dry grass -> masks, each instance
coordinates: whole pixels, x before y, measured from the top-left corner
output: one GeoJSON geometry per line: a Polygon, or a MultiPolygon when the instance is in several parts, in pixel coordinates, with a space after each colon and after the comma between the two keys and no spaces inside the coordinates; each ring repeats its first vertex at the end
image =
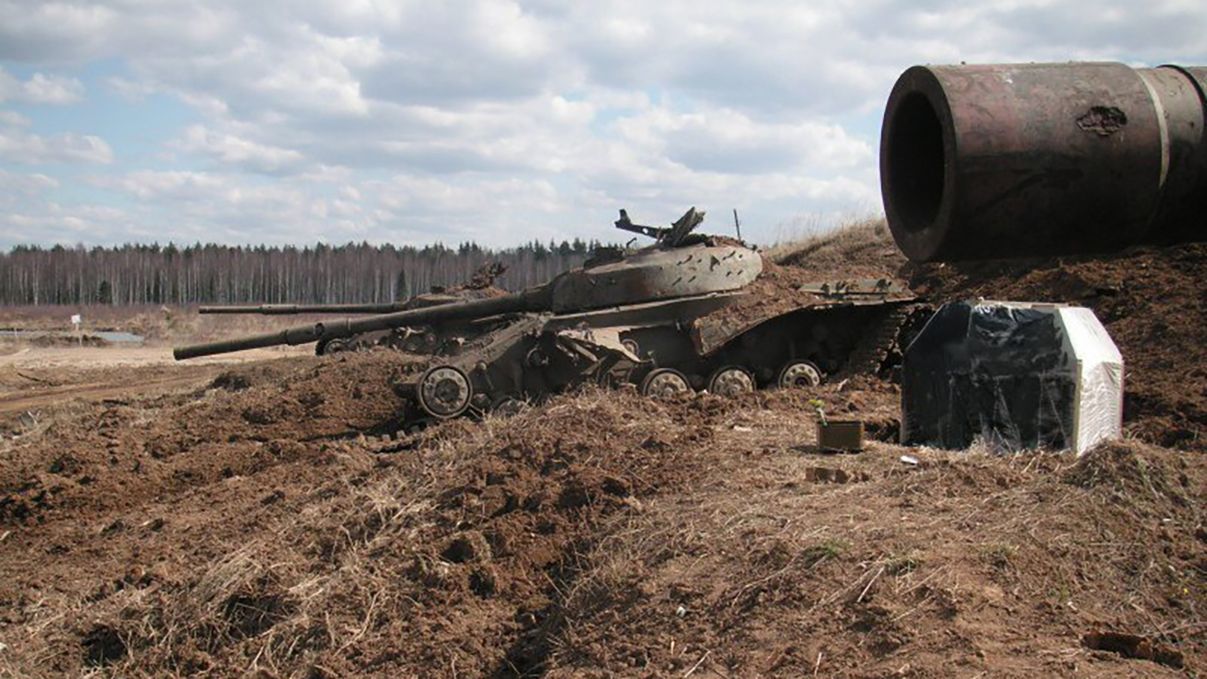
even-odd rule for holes
{"type": "MultiPolygon", "coordinates": [[[[1079,480],[1108,478],[1137,490],[1168,487],[1170,458],[1161,451],[1120,446],[1100,449],[1078,461],[1051,452],[1011,456],[913,451],[923,461],[919,468],[904,470],[885,458],[831,458],[833,464],[866,469],[867,481],[831,485],[795,482],[776,458],[748,457],[740,494],[723,480],[735,471],[725,467],[686,493],[647,503],[643,512],[621,516],[592,552],[581,557],[587,566],[565,601],[568,621],[554,658],[555,676],[605,676],[621,669],[683,674],[708,653],[700,669],[730,676],[810,674],[817,665],[825,676],[877,676],[907,666],[927,668],[935,657],[966,658],[978,651],[982,668],[994,667],[998,645],[1024,641],[1036,652],[1001,665],[1026,674],[1062,674],[1086,654],[1063,629],[1092,628],[1102,619],[1157,640],[1185,640],[1178,630],[1203,628],[1202,598],[1191,595],[1193,575],[1184,558],[1146,548],[1141,537],[1155,514],[1190,531],[1202,515],[1172,487],[1162,497],[1082,490],[1079,480]],[[1176,592],[1186,611],[1170,619],[1163,592],[1176,592]],[[1061,613],[1055,618],[1029,612],[1034,601],[1061,613]]],[[[1166,676],[1156,666],[1139,669],[1142,676],[1166,676]]]]}
{"type": "Polygon", "coordinates": [[[880,245],[893,243],[883,216],[853,219],[824,232],[814,234],[801,238],[780,242],[769,248],[765,253],[767,257],[777,264],[786,265],[799,265],[816,256],[834,256],[849,257],[866,248],[871,244],[880,245]]]}

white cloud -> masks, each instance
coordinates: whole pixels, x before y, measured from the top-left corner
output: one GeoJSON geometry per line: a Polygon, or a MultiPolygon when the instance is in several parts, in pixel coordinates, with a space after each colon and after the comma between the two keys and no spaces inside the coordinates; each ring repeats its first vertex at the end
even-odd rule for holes
{"type": "MultiPolygon", "coordinates": [[[[0,101],[76,104],[83,133],[89,110],[80,76],[97,59],[119,64],[122,72],[105,81],[133,107],[164,93],[184,103],[197,118],[152,140],[158,152],[114,163],[111,175],[93,182],[118,200],[135,201],[120,219],[79,218],[121,239],[142,233],[249,240],[343,238],[407,241],[477,237],[496,243],[559,236],[607,237],[615,208],[626,205],[648,221],[670,220],[692,203],[718,214],[737,206],[755,239],[770,239],[776,226],[802,214],[833,215],[878,208],[876,136],[880,110],[897,74],[913,63],[1110,59],[1147,63],[1207,63],[1207,6],[1183,0],[1157,0],[1143,5],[1107,0],[1093,9],[1041,0],[986,2],[867,0],[863,2],[766,0],[567,3],[548,0],[453,0],[438,3],[350,0],[280,4],[219,0],[144,5],[118,0],[86,4],[0,0],[0,59],[34,75],[22,81],[0,70],[0,101]]],[[[114,154],[100,138],[40,128],[38,119],[0,111],[0,158],[12,162],[109,163],[114,154]]],[[[45,211],[60,220],[71,205],[45,211]]]]}
{"type": "Polygon", "coordinates": [[[26,81],[19,80],[0,67],[0,103],[9,100],[38,104],[71,104],[81,101],[84,96],[84,86],[78,79],[52,75],[46,75],[40,72],[35,73],[26,81]]]}
{"type": "MultiPolygon", "coordinates": [[[[351,240],[420,244],[441,240],[452,243],[470,239],[499,246],[514,242],[513,236],[524,229],[525,239],[566,237],[549,223],[530,223],[533,211],[548,217],[563,217],[557,190],[548,181],[465,177],[449,182],[422,176],[400,175],[352,184],[334,184],[330,173],[300,174],[260,183],[248,182],[245,176],[224,173],[144,170],[117,176],[93,176],[91,184],[136,198],[141,221],[170,225],[173,239],[184,240],[288,243],[301,239],[340,242],[351,240]]],[[[164,240],[162,227],[157,236],[164,240]]]]}
{"type": "Polygon", "coordinates": [[[192,125],[185,130],[182,138],[174,145],[183,151],[203,154],[213,158],[224,164],[248,169],[256,172],[275,173],[297,168],[304,162],[304,156],[297,151],[255,142],[230,134],[213,131],[201,125],[192,125]]]}
{"type": "Polygon", "coordinates": [[[84,86],[78,79],[55,76],[48,76],[41,73],[35,73],[22,87],[24,100],[32,103],[65,104],[75,103],[83,99],[84,93],[84,86]]]}
{"type": "Polygon", "coordinates": [[[142,200],[167,198],[183,202],[192,202],[205,199],[215,190],[225,186],[224,181],[218,176],[206,173],[183,171],[155,171],[145,170],[133,172],[119,177],[102,176],[92,180],[95,185],[118,189],[133,195],[142,200]]]}
{"type": "Polygon", "coordinates": [[[0,130],[0,159],[22,164],[67,163],[94,163],[107,164],[113,162],[113,152],[105,141],[96,136],[68,133],[46,136],[28,133],[10,128],[6,130],[0,130]]]}
{"type": "Polygon", "coordinates": [[[0,126],[11,127],[25,127],[29,126],[31,121],[26,117],[14,111],[0,110],[0,126]]]}
{"type": "Polygon", "coordinates": [[[58,181],[43,174],[27,174],[12,172],[0,169],[0,210],[11,212],[16,209],[22,209],[31,204],[32,200],[40,197],[48,191],[59,186],[58,181]]]}
{"type": "Polygon", "coordinates": [[[736,174],[757,174],[794,168],[802,170],[849,168],[872,161],[872,151],[867,141],[853,138],[841,126],[811,121],[793,124],[775,122],[761,123],[737,111],[719,108],[680,115],[659,107],[619,121],[617,126],[627,143],[646,147],[669,160],[688,168],[736,174]]]}
{"type": "Polygon", "coordinates": [[[67,206],[52,201],[35,204],[26,204],[25,209],[17,208],[0,213],[0,239],[10,243],[32,243],[45,241],[30,234],[54,234],[54,243],[73,244],[77,243],[94,244],[109,244],[113,233],[129,234],[130,239],[148,242],[164,239],[157,237],[154,229],[145,229],[133,222],[124,210],[104,205],[88,204],[67,206]]]}

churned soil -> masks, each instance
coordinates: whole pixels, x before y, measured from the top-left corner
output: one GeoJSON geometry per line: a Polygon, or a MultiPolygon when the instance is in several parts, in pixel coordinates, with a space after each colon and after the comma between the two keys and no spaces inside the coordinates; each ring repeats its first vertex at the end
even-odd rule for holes
{"type": "Polygon", "coordinates": [[[983,672],[999,676],[1181,676],[1204,662],[1203,456],[1129,442],[1104,445],[1080,459],[1053,454],[998,456],[901,448],[893,443],[897,387],[868,377],[798,392],[762,392],[731,401],[707,395],[654,403],[629,391],[572,393],[508,419],[456,420],[400,437],[361,436],[392,418],[391,351],[330,360],[305,358],[236,366],[199,391],[113,403],[79,404],[44,429],[4,442],[0,526],[0,671],[19,676],[192,674],[286,676],[681,676],[690,671],[736,676],[945,676],[983,672]],[[829,455],[816,449],[812,399],[821,399],[829,418],[860,417],[868,422],[869,446],[861,454],[829,455]],[[1135,634],[1164,652],[1159,662],[1086,647],[1083,635],[1135,634]]]}
{"type": "MultiPolygon", "coordinates": [[[[1084,454],[952,452],[898,446],[898,387],[863,375],[809,390],[765,391],[730,400],[703,394],[660,403],[623,390],[568,393],[508,418],[460,419],[399,435],[406,383],[420,366],[388,350],[321,358],[308,355],[183,369],[189,381],[174,388],[44,403],[35,418],[4,419],[0,447],[0,676],[479,676],[1196,677],[1207,663],[1207,529],[1204,513],[1207,472],[1202,445],[1202,297],[1190,283],[1203,255],[1199,245],[1081,260],[893,269],[920,291],[941,299],[975,296],[1075,300],[1095,307],[1129,360],[1127,436],[1084,454]],[[816,447],[817,403],[829,419],[858,418],[868,431],[861,454],[828,454],[816,447]]],[[[0,373],[0,389],[60,388],[97,382],[97,373],[58,366],[52,372],[0,373]],[[55,382],[27,388],[28,376],[55,382]]],[[[171,366],[131,367],[130,382],[172,377],[171,366]]],[[[826,261],[824,243],[809,261],[826,261]]]]}
{"type": "Polygon", "coordinates": [[[763,253],[763,271],[752,284],[743,289],[744,294],[732,303],[696,321],[702,335],[729,337],[767,319],[802,308],[833,305],[835,300],[814,292],[823,284],[835,289],[841,284],[859,281],[886,281],[897,286],[892,297],[895,301],[909,298],[910,292],[904,281],[895,277],[906,259],[894,245],[884,220],[870,220],[853,224],[828,234],[790,245],[779,245],[763,253]]]}
{"type": "Polygon", "coordinates": [[[1125,359],[1125,420],[1129,434],[1155,444],[1207,451],[1207,331],[1203,321],[1207,314],[1207,289],[1203,274],[1207,267],[1207,243],[1192,243],[1160,248],[1135,248],[1115,254],[928,264],[911,264],[898,252],[883,221],[873,221],[844,228],[831,236],[816,238],[796,246],[778,248],[747,307],[756,315],[807,299],[797,291],[803,283],[828,279],[889,277],[906,282],[920,300],[936,307],[944,302],[971,299],[1071,303],[1092,309],[1118,345],[1125,359]]]}

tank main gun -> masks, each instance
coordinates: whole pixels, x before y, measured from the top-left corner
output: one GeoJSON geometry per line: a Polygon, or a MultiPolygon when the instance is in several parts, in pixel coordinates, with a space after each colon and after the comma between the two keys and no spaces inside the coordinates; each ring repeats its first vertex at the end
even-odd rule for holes
{"type": "Polygon", "coordinates": [[[296,315],[312,313],[380,314],[401,311],[407,308],[407,302],[392,303],[306,304],[275,304],[218,306],[209,305],[199,307],[198,313],[209,315],[225,314],[232,315],[296,315]]]}
{"type": "Polygon", "coordinates": [[[1203,131],[1207,108],[1207,66],[1167,66],[1139,69],[1120,63],[1028,64],[913,66],[899,77],[885,109],[880,148],[880,181],[887,221],[897,245],[910,260],[939,262],[1114,252],[1135,245],[1165,245],[1206,239],[1203,220],[1207,210],[1207,137],[1203,131]]]}
{"type": "Polygon", "coordinates": [[[362,333],[402,327],[452,321],[476,320],[504,314],[537,311],[549,309],[552,286],[547,284],[521,292],[500,297],[453,304],[442,304],[423,308],[376,314],[364,319],[343,319],[296,326],[280,331],[221,341],[175,348],[173,353],[175,360],[181,360],[230,352],[284,345],[289,346],[347,338],[362,333]]]}

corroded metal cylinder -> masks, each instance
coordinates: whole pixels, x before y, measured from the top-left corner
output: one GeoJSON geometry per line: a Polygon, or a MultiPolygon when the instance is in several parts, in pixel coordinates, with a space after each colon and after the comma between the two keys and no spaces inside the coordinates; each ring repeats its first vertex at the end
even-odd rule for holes
{"type": "Polygon", "coordinates": [[[1166,66],[1139,70],[1119,63],[1055,64],[915,66],[902,73],[889,98],[882,128],[880,162],[882,196],[890,228],[899,247],[913,261],[940,261],[1114,251],[1134,244],[1160,244],[1207,239],[1207,97],[1207,68],[1166,66]]]}

